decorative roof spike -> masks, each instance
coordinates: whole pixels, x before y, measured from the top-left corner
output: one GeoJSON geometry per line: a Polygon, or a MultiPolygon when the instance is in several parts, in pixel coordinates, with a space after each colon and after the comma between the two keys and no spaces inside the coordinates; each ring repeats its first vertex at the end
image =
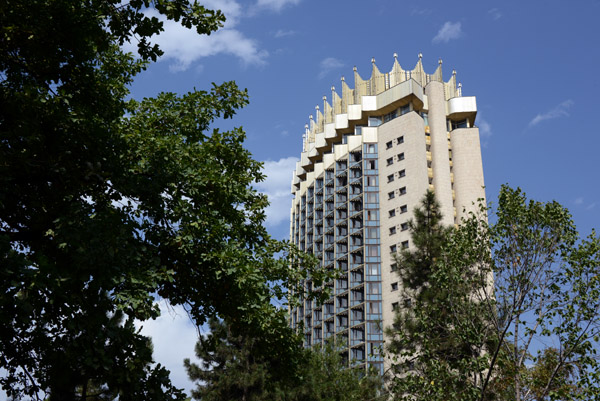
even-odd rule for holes
{"type": "Polygon", "coordinates": [[[375,62],[375,60],[374,56],[371,60],[371,61],[374,65],[375,62]]]}
{"type": "Polygon", "coordinates": [[[421,60],[423,56],[422,53],[419,53],[418,56],[419,60],[421,60]]]}
{"type": "Polygon", "coordinates": [[[430,79],[433,81],[443,82],[442,63],[443,63],[441,58],[439,58],[438,62],[438,66],[434,73],[429,75],[430,79]]]}
{"type": "Polygon", "coordinates": [[[395,51],[393,55],[394,59],[397,59],[398,55],[395,51]]]}
{"type": "Polygon", "coordinates": [[[332,92],[335,91],[335,88],[332,84],[331,89],[332,92]]]}
{"type": "Polygon", "coordinates": [[[342,83],[343,82],[345,81],[345,77],[343,75],[341,78],[342,83]]]}
{"type": "Polygon", "coordinates": [[[462,97],[462,83],[459,82],[458,85],[457,93],[458,97],[462,97]]]}
{"type": "Polygon", "coordinates": [[[372,62],[372,73],[369,81],[370,81],[369,87],[370,91],[369,95],[376,95],[382,92],[386,89],[385,86],[385,75],[380,72],[375,63],[375,59],[373,57],[372,62]]]}
{"type": "Polygon", "coordinates": [[[355,65],[353,68],[354,73],[355,72],[357,71],[357,67],[355,65]]]}
{"type": "MultiPolygon", "coordinates": [[[[324,123],[327,124],[334,122],[334,108],[328,103],[327,98],[326,96],[323,96],[323,105],[324,123]]],[[[335,99],[332,93],[332,103],[335,107],[335,99]]]]}
{"type": "MultiPolygon", "coordinates": [[[[341,99],[335,90],[334,86],[331,87],[332,93],[332,104],[334,116],[336,114],[341,114],[342,112],[342,101],[341,99]]],[[[332,118],[334,118],[333,115],[332,118]]]]}
{"type": "Polygon", "coordinates": [[[362,96],[370,95],[367,92],[367,81],[363,79],[357,71],[357,67],[354,67],[354,96],[351,104],[360,104],[362,96]]]}
{"type": "Polygon", "coordinates": [[[452,74],[454,76],[456,76],[456,71],[457,70],[453,69],[452,74]]]}

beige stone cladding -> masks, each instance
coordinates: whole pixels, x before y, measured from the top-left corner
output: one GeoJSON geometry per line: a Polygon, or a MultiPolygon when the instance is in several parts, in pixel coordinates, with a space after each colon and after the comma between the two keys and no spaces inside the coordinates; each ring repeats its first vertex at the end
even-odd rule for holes
{"type": "Polygon", "coordinates": [[[423,119],[417,112],[411,111],[378,127],[379,151],[381,250],[382,313],[382,318],[386,326],[390,325],[393,320],[392,304],[400,302],[401,287],[398,276],[392,269],[394,247],[398,252],[406,242],[410,245],[410,235],[405,225],[412,216],[412,211],[429,187],[427,163],[425,127],[423,119]],[[388,183],[388,177],[394,179],[388,183]]]}
{"type": "Polygon", "coordinates": [[[457,206],[457,222],[460,223],[461,219],[468,217],[468,212],[477,212],[477,200],[482,198],[485,204],[485,196],[483,172],[480,146],[479,129],[476,127],[472,128],[461,128],[451,131],[452,161],[453,165],[454,189],[456,196],[455,203],[457,206]]]}
{"type": "Polygon", "coordinates": [[[428,119],[431,132],[431,152],[434,190],[443,216],[443,224],[450,225],[454,224],[454,211],[450,168],[449,159],[446,112],[446,101],[444,95],[444,87],[443,83],[434,81],[427,84],[425,88],[425,93],[427,94],[429,107],[428,119]]]}

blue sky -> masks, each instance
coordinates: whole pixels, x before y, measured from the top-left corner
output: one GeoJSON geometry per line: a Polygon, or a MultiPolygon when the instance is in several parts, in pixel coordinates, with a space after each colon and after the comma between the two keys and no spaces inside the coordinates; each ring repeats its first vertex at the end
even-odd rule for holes
{"type": "MultiPolygon", "coordinates": [[[[133,98],[152,96],[161,91],[186,92],[192,88],[205,89],[212,83],[233,80],[250,93],[250,104],[232,120],[220,123],[219,127],[243,126],[248,136],[246,144],[257,160],[264,161],[268,180],[258,186],[271,197],[267,224],[272,234],[280,239],[288,236],[291,173],[300,154],[304,126],[325,94],[330,98],[332,85],[339,89],[342,75],[352,87],[354,65],[363,78],[370,77],[372,57],[382,72],[391,70],[394,52],[404,69],[412,69],[422,52],[425,71],[432,73],[442,58],[445,80],[456,70],[465,96],[476,96],[479,110],[476,123],[480,127],[483,163],[488,200],[495,201],[501,183],[522,187],[532,199],[547,201],[555,199],[570,209],[582,235],[587,235],[593,227],[600,227],[600,180],[597,176],[600,147],[599,127],[594,119],[600,112],[600,33],[597,18],[600,14],[600,0],[546,1],[430,1],[426,3],[379,0],[364,1],[264,0],[243,2],[239,0],[211,1],[202,2],[209,7],[222,9],[229,19],[224,28],[209,37],[202,37],[169,23],[165,33],[156,39],[165,51],[164,58],[139,76],[132,88],[133,98]]],[[[165,315],[158,321],[146,325],[145,331],[153,336],[158,360],[173,370],[176,383],[189,388],[179,361],[192,356],[195,332],[183,315],[165,309],[165,315]],[[173,342],[173,333],[179,333],[177,342],[173,342]]]]}

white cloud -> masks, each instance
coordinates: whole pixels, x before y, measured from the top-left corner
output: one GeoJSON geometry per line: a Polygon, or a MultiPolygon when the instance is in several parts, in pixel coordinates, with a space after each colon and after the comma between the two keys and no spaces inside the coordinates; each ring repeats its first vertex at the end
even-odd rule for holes
{"type": "Polygon", "coordinates": [[[291,36],[296,34],[296,32],[292,30],[283,30],[279,29],[275,34],[275,38],[280,38],[288,36],[291,36]]]}
{"type": "Polygon", "coordinates": [[[154,348],[154,358],[156,362],[166,367],[172,373],[170,375],[172,382],[176,387],[184,389],[189,396],[191,389],[196,386],[189,379],[182,362],[186,358],[195,359],[194,346],[198,339],[198,332],[182,307],[171,307],[166,304],[164,300],[160,302],[161,315],[155,320],[149,320],[137,325],[142,327],[141,334],[151,337],[154,348]]]}
{"type": "Polygon", "coordinates": [[[288,5],[294,5],[298,4],[301,0],[258,0],[256,5],[260,8],[266,8],[278,12],[288,5]]]}
{"type": "Polygon", "coordinates": [[[423,16],[431,14],[431,10],[426,8],[420,9],[422,8],[413,8],[411,11],[411,16],[423,16]]]}
{"type": "Polygon", "coordinates": [[[217,10],[221,10],[226,17],[225,28],[231,28],[237,24],[239,18],[242,14],[242,10],[241,6],[237,1],[233,0],[203,0],[201,4],[208,9],[217,10]]]}
{"type": "Polygon", "coordinates": [[[327,74],[336,69],[338,69],[344,66],[344,63],[337,59],[333,57],[329,57],[327,58],[326,58],[320,62],[320,71],[318,75],[319,80],[320,79],[324,78],[327,74]]]}
{"type": "Polygon", "coordinates": [[[486,121],[480,113],[477,117],[477,125],[479,128],[480,138],[481,144],[483,147],[487,147],[489,140],[492,135],[492,130],[491,125],[487,120],[486,121]]]}
{"type": "Polygon", "coordinates": [[[436,35],[432,40],[433,43],[437,43],[442,42],[446,43],[451,40],[456,39],[462,36],[461,23],[457,22],[453,23],[454,22],[447,21],[440,29],[436,35]]]}
{"type": "Polygon", "coordinates": [[[545,113],[537,114],[529,123],[530,127],[534,126],[543,121],[546,120],[554,119],[562,117],[569,117],[569,110],[574,103],[571,99],[564,101],[557,106],[545,113]]]}
{"type": "Polygon", "coordinates": [[[579,197],[577,198],[576,198],[574,202],[576,206],[577,205],[582,205],[584,202],[584,198],[580,197],[579,197]]]}
{"type": "Polygon", "coordinates": [[[493,8],[489,10],[488,9],[488,14],[493,18],[491,19],[497,20],[501,18],[503,14],[502,14],[498,8],[493,8]]]}
{"type": "Polygon", "coordinates": [[[481,137],[490,137],[492,134],[491,125],[480,115],[478,119],[478,125],[481,137]]]}
{"type": "MultiPolygon", "coordinates": [[[[185,71],[194,63],[203,58],[220,54],[229,54],[239,58],[246,65],[253,65],[260,66],[266,64],[267,51],[260,49],[256,41],[247,37],[241,32],[232,28],[237,23],[237,19],[241,12],[239,6],[235,1],[215,2],[214,6],[230,12],[225,14],[229,19],[225,26],[210,35],[198,35],[196,31],[181,26],[178,22],[167,20],[154,9],[146,10],[146,16],[159,18],[163,23],[164,30],[160,35],[152,37],[153,43],[157,43],[164,52],[163,60],[171,62],[169,69],[173,72],[185,71]]],[[[130,43],[124,47],[126,51],[135,52],[136,44],[130,43]]]]}
{"type": "Polygon", "coordinates": [[[267,217],[266,222],[266,226],[275,226],[280,223],[289,221],[292,196],[290,190],[291,186],[292,174],[296,167],[296,162],[300,160],[295,157],[288,157],[273,161],[269,160],[264,162],[264,172],[267,178],[264,182],[257,183],[256,188],[267,195],[270,203],[266,210],[267,217]]]}

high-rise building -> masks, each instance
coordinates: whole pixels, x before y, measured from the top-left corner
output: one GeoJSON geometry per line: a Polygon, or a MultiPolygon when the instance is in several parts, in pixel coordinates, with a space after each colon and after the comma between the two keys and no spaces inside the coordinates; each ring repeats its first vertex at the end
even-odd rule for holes
{"type": "MultiPolygon", "coordinates": [[[[372,59],[372,76],[365,81],[354,68],[354,89],[350,88],[342,78],[341,97],[332,86],[331,104],[324,96],[323,110],[317,106],[316,115],[305,128],[302,153],[293,176],[290,238],[302,250],[314,254],[325,268],[341,270],[342,274],[336,281],[327,284],[332,290],[332,296],[322,307],[304,299],[301,305],[290,311],[292,326],[305,331],[305,346],[318,345],[333,336],[339,339],[348,347],[344,352],[350,365],[370,366],[383,373],[383,359],[378,352],[384,341],[383,328],[393,323],[394,309],[403,306],[399,278],[395,272],[394,253],[411,246],[407,223],[428,188],[433,189],[440,204],[446,225],[458,224],[465,213],[474,209],[478,199],[485,197],[479,135],[475,122],[477,111],[475,97],[463,97],[454,70],[448,82],[442,81],[442,60],[433,75],[424,72],[420,55],[414,70],[402,70],[394,54],[394,63],[390,73],[381,73],[372,59]]],[[[309,278],[303,284],[308,289],[315,289],[309,278]]]]}

